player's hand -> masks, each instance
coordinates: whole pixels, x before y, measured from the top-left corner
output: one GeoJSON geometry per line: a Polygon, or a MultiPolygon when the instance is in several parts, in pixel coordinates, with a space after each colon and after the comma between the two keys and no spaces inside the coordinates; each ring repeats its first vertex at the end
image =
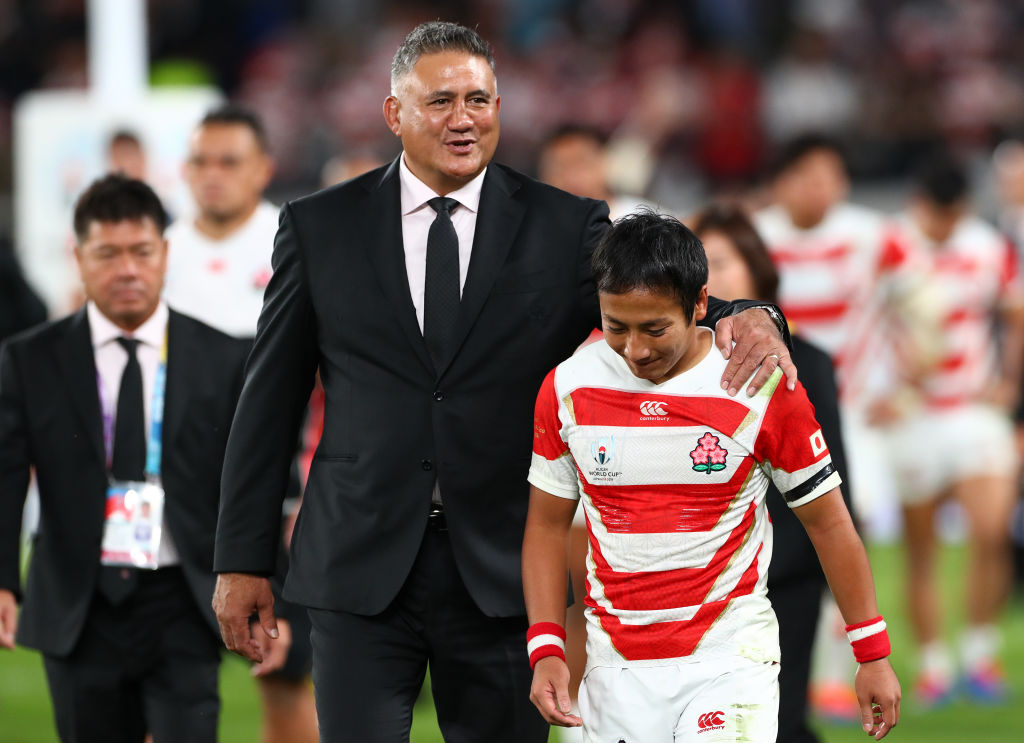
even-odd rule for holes
{"type": "Polygon", "coordinates": [[[292,635],[290,623],[282,618],[277,618],[277,625],[279,636],[276,640],[269,637],[263,630],[261,625],[253,619],[250,620],[253,634],[260,647],[263,657],[263,661],[254,665],[251,670],[251,676],[256,677],[265,676],[283,667],[287,659],[292,641],[292,635]]]}
{"type": "Polygon", "coordinates": [[[729,361],[722,377],[722,388],[727,389],[730,396],[737,394],[738,388],[754,371],[758,369],[747,390],[747,396],[753,396],[760,389],[777,368],[781,367],[787,379],[787,387],[791,390],[795,389],[797,380],[797,369],[775,323],[766,312],[756,307],[719,320],[716,326],[715,343],[729,361]]]}
{"type": "Polygon", "coordinates": [[[15,650],[15,637],[18,621],[18,609],[17,602],[13,593],[5,589],[0,589],[0,647],[11,650],[15,650]]]}
{"type": "Polygon", "coordinates": [[[530,698],[546,721],[550,724],[566,727],[575,727],[583,725],[581,718],[571,714],[571,699],[568,689],[570,673],[565,661],[552,655],[539,660],[535,665],[530,698]]]}
{"type": "Polygon", "coordinates": [[[276,619],[273,614],[273,598],[269,579],[260,576],[243,573],[225,573],[218,576],[212,605],[217,617],[222,637],[228,649],[258,663],[264,662],[263,653],[249,620],[254,614],[258,614],[258,623],[265,634],[274,640],[279,637],[276,619]]]}
{"type": "Polygon", "coordinates": [[[876,740],[881,740],[897,725],[900,714],[901,689],[897,678],[887,658],[883,658],[878,660],[860,664],[856,674],[855,689],[861,711],[862,726],[865,732],[876,740]]]}

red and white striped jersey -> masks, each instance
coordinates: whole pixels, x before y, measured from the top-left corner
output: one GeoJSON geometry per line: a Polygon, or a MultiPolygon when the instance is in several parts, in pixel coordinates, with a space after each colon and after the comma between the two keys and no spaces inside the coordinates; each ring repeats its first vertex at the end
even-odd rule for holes
{"type": "Polygon", "coordinates": [[[834,361],[840,393],[845,406],[862,407],[873,394],[887,390],[893,383],[893,361],[888,349],[893,340],[886,332],[887,324],[883,312],[890,297],[900,291],[900,278],[909,270],[905,243],[895,225],[878,212],[843,202],[833,207],[817,226],[805,230],[795,226],[783,208],[777,205],[762,210],[754,215],[756,227],[767,245],[780,275],[779,300],[782,310],[803,336],[829,353],[834,361]]]}
{"type": "Polygon", "coordinates": [[[999,310],[1024,305],[1024,292],[1016,252],[1012,243],[995,228],[977,217],[969,216],[960,220],[946,243],[938,245],[922,234],[908,215],[901,220],[917,263],[932,283],[932,289],[941,306],[942,334],[942,353],[938,363],[929,373],[923,385],[925,403],[932,408],[946,408],[975,401],[994,379],[997,370],[998,348],[994,330],[994,322],[999,310]]]}
{"type": "Polygon", "coordinates": [[[531,484],[555,496],[582,500],[589,536],[586,590],[588,666],[663,665],[737,654],[759,661],[779,660],[777,623],[766,594],[766,573],[772,550],[772,534],[764,498],[770,477],[793,506],[803,505],[840,484],[803,387],[787,391],[778,370],[756,396],[730,398],[718,384],[727,362],[715,347],[693,368],[659,385],[633,376],[624,361],[602,340],[583,349],[548,374],[537,397],[531,484]]]}

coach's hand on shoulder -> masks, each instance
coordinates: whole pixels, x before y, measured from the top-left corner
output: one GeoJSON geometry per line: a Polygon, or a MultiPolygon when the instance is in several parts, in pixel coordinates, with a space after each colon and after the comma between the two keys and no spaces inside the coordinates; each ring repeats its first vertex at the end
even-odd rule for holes
{"type": "Polygon", "coordinates": [[[581,718],[571,714],[571,699],[568,689],[570,673],[565,661],[558,657],[549,656],[540,659],[535,665],[530,698],[546,721],[551,724],[566,727],[575,727],[583,725],[581,718]]]}
{"type": "Polygon", "coordinates": [[[862,725],[865,732],[876,740],[881,740],[897,725],[900,715],[901,688],[895,673],[887,657],[860,664],[856,674],[855,689],[861,711],[862,725]]]}
{"type": "Polygon", "coordinates": [[[243,573],[223,573],[218,576],[212,604],[226,648],[258,663],[264,662],[263,652],[254,627],[257,623],[261,631],[273,639],[278,639],[279,633],[273,611],[274,602],[269,579],[261,576],[243,573]]]}
{"type": "Polygon", "coordinates": [[[17,600],[11,591],[4,589],[0,589],[0,647],[11,650],[15,649],[15,637],[18,620],[18,611],[17,600]]]}
{"type": "Polygon", "coordinates": [[[795,389],[797,380],[797,370],[790,353],[773,319],[762,308],[753,308],[719,320],[716,326],[715,343],[729,361],[722,377],[722,388],[728,390],[729,395],[735,395],[742,384],[758,369],[747,390],[747,396],[753,396],[780,366],[787,379],[787,387],[791,390],[795,389]]]}

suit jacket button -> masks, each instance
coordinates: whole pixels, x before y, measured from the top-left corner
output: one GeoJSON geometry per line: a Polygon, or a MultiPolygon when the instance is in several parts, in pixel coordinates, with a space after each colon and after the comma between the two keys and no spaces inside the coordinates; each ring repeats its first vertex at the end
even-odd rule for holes
{"type": "Polygon", "coordinates": [[[433,395],[433,399],[438,402],[443,401],[445,397],[444,393],[440,390],[436,390],[433,395]]]}
{"type": "Polygon", "coordinates": [[[422,468],[424,471],[428,471],[432,470],[433,466],[432,461],[428,459],[424,459],[421,463],[422,468]]]}

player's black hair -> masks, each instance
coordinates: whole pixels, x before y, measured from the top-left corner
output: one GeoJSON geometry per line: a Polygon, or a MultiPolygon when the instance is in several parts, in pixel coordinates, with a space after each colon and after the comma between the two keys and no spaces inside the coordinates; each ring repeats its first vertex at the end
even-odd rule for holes
{"type": "Polygon", "coordinates": [[[938,206],[945,208],[951,207],[966,198],[969,190],[969,181],[965,168],[952,156],[945,154],[930,156],[919,166],[916,176],[916,188],[919,195],[938,206]]]}
{"type": "Polygon", "coordinates": [[[259,116],[253,111],[237,104],[228,103],[208,111],[200,122],[198,126],[215,125],[240,125],[249,128],[253,134],[260,149],[264,152],[268,152],[268,142],[265,128],[259,116]]]}
{"type": "Polygon", "coordinates": [[[107,146],[112,147],[119,144],[129,144],[141,147],[141,141],[139,137],[134,131],[127,129],[118,129],[111,134],[107,146]]]}
{"type": "Polygon", "coordinates": [[[703,246],[694,233],[672,216],[658,213],[650,209],[643,209],[615,221],[600,241],[592,257],[592,268],[598,291],[610,294],[622,294],[639,289],[673,294],[679,301],[688,321],[692,320],[697,298],[708,277],[708,266],[703,246]]]}
{"type": "Polygon", "coordinates": [[[770,172],[773,177],[784,173],[808,155],[819,150],[824,150],[836,154],[843,162],[845,167],[845,151],[839,141],[825,134],[814,132],[808,132],[797,136],[783,143],[776,151],[771,161],[770,172]]]}
{"type": "Polygon", "coordinates": [[[93,182],[79,197],[75,204],[73,222],[75,234],[79,244],[85,240],[92,222],[114,223],[130,220],[152,219],[160,234],[167,228],[168,216],[158,197],[146,183],[120,174],[109,174],[93,182]]]}
{"type": "Polygon", "coordinates": [[[454,23],[437,20],[420,24],[409,33],[398,48],[394,56],[391,69],[391,87],[394,95],[399,81],[413,69],[422,55],[452,51],[461,52],[480,57],[487,61],[493,74],[495,70],[495,60],[489,44],[473,29],[454,23]]]}

